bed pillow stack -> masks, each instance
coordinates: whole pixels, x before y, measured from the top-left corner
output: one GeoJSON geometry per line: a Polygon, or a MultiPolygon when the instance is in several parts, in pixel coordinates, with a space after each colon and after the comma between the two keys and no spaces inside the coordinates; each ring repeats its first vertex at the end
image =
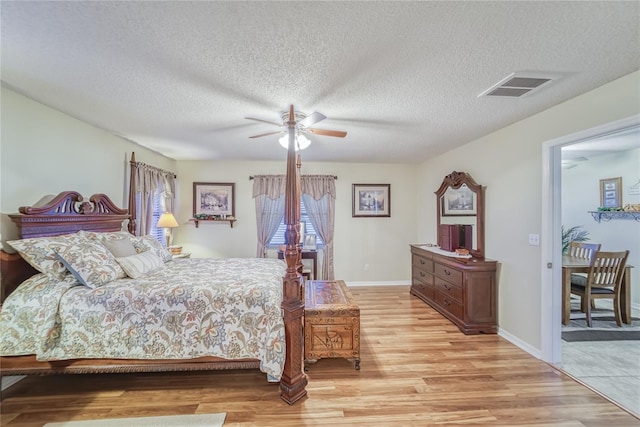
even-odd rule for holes
{"type": "Polygon", "coordinates": [[[92,288],[98,287],[113,280],[126,277],[125,273],[109,250],[99,243],[90,240],[81,232],[72,234],[49,237],[43,237],[17,240],[6,242],[12,247],[31,265],[37,270],[54,280],[63,280],[69,271],[80,283],[92,288]]]}
{"type": "Polygon", "coordinates": [[[12,247],[33,267],[53,280],[62,281],[69,272],[84,286],[96,288],[117,279],[128,277],[136,278],[156,270],[172,259],[172,254],[152,236],[134,237],[126,231],[102,233],[80,231],[76,233],[58,236],[33,238],[10,241],[6,242],[12,247]]]}

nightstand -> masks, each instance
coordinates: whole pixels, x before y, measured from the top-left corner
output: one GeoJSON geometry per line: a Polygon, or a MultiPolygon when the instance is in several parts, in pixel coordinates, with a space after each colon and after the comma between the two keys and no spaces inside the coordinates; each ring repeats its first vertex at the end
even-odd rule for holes
{"type": "Polygon", "coordinates": [[[190,258],[191,254],[192,253],[187,253],[183,252],[183,253],[173,255],[173,259],[184,258],[190,258]]]}

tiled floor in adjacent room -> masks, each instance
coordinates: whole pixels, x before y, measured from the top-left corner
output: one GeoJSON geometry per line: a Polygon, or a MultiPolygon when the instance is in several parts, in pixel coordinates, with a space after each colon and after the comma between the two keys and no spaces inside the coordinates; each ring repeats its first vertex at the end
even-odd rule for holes
{"type": "MultiPolygon", "coordinates": [[[[562,369],[636,415],[640,418],[640,341],[610,341],[570,342],[562,341],[562,369]]],[[[632,315],[640,318],[640,311],[634,309],[632,315]]],[[[598,306],[603,307],[602,302],[598,301],[598,306]]]]}

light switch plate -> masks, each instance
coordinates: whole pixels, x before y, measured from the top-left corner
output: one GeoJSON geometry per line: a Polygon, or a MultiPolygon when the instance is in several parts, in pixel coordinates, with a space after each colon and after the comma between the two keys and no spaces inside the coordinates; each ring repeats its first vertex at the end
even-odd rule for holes
{"type": "Polygon", "coordinates": [[[539,246],[540,244],[540,238],[538,234],[529,234],[529,245],[534,246],[539,246]]]}

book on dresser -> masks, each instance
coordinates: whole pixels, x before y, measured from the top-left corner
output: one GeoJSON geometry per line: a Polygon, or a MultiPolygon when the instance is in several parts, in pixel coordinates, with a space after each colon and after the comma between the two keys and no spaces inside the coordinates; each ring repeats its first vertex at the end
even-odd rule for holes
{"type": "Polygon", "coordinates": [[[464,334],[491,333],[497,333],[497,306],[496,261],[464,255],[460,255],[425,245],[411,245],[412,269],[412,276],[410,293],[424,301],[456,325],[464,334]]]}

